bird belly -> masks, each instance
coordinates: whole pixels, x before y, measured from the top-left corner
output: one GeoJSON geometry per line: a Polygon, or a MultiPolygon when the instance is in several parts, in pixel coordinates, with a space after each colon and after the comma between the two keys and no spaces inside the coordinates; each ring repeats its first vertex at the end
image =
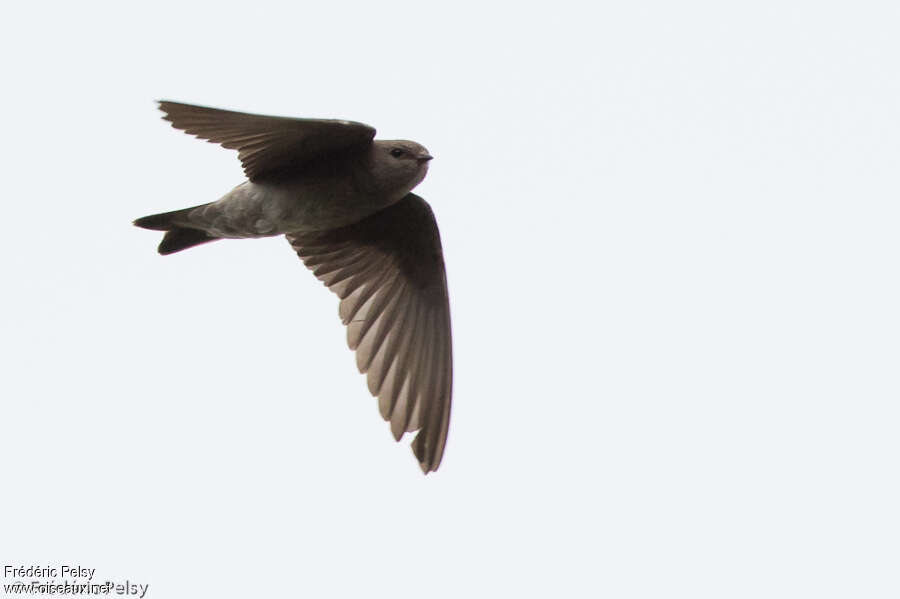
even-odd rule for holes
{"type": "Polygon", "coordinates": [[[399,198],[379,198],[379,194],[366,194],[350,185],[336,185],[332,182],[306,182],[290,184],[257,183],[245,181],[217,201],[193,210],[188,217],[191,223],[218,237],[231,238],[265,237],[298,231],[310,231],[332,229],[353,223],[391,204],[399,198]]]}

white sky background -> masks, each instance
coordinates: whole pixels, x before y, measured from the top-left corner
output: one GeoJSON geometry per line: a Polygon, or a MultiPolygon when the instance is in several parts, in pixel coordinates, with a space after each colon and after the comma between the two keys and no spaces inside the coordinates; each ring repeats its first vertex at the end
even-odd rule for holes
{"type": "Polygon", "coordinates": [[[900,524],[898,208],[900,143],[900,10],[895,2],[686,2],[501,4],[424,3],[156,4],[19,4],[3,18],[3,190],[2,401],[2,564],[96,566],[99,579],[150,583],[149,598],[202,597],[897,597],[900,524]],[[236,154],[169,128],[152,102],[164,98],[269,114],[355,119],[376,126],[380,137],[419,140],[437,157],[418,192],[432,204],[441,228],[450,285],[455,357],[454,412],[442,470],[423,478],[407,445],[394,443],[346,345],[335,297],[305,269],[283,239],[219,242],[164,258],[155,254],[160,235],[130,226],[136,217],[214,200],[243,179],[236,154]]]}

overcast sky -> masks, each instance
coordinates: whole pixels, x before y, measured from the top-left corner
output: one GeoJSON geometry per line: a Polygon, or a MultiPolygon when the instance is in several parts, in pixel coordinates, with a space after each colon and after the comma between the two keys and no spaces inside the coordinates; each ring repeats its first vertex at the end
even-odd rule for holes
{"type": "Polygon", "coordinates": [[[3,18],[3,200],[0,413],[2,564],[93,566],[99,580],[150,584],[146,597],[599,597],[622,598],[897,597],[900,526],[898,206],[900,143],[900,10],[895,2],[674,2],[420,3],[60,3],[16,5],[3,18]],[[440,471],[423,477],[407,445],[394,442],[346,346],[335,297],[307,271],[282,238],[209,244],[166,258],[156,254],[159,234],[131,227],[133,218],[215,200],[243,179],[235,153],[176,132],[160,119],[153,100],[163,98],[268,114],[352,119],[372,124],[381,138],[416,139],[436,157],[417,192],[432,204],[442,233],[451,297],[455,363],[454,405],[448,447],[440,471]]]}

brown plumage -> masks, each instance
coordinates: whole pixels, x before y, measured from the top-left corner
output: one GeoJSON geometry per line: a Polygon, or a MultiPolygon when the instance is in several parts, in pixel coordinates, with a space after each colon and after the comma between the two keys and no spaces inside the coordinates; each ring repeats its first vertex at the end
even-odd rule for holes
{"type": "Polygon", "coordinates": [[[409,191],[424,178],[431,155],[417,142],[373,140],[376,131],[367,125],[349,121],[270,117],[163,101],[160,106],[174,127],[237,151],[248,179],[216,202],[136,219],[136,226],[167,232],[158,250],[164,255],[217,239],[285,235],[306,266],[340,298],[340,316],[347,327],[348,344],[356,353],[358,369],[367,374],[368,386],[397,441],[408,431],[419,431],[411,445],[424,473],[437,470],[443,455],[449,423],[452,389],[452,355],[449,304],[442,250],[437,225],[428,203],[409,191]]]}
{"type": "Polygon", "coordinates": [[[409,194],[399,202],[352,225],[322,232],[288,234],[287,238],[307,267],[340,298],[340,315],[347,328],[348,344],[356,353],[358,370],[366,374],[370,392],[379,399],[379,408],[398,441],[405,431],[419,430],[412,447],[424,471],[435,470],[440,463],[447,434],[452,388],[452,353],[450,333],[449,305],[441,244],[435,219],[429,205],[419,196],[409,194]]]}

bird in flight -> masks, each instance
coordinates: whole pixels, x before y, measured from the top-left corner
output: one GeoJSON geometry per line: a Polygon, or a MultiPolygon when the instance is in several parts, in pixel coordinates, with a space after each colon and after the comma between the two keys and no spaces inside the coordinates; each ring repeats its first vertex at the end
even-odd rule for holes
{"type": "Polygon", "coordinates": [[[166,232],[157,250],[164,255],[221,239],[285,236],[304,264],[340,299],[339,315],[346,327],[348,343],[385,420],[398,442],[405,432],[418,431],[411,447],[424,474],[439,469],[448,433],[452,390],[452,354],[449,303],[442,249],[436,221],[428,203],[410,191],[424,179],[432,156],[418,143],[402,140],[374,140],[375,129],[361,122],[264,116],[161,100],[158,105],[174,128],[237,152],[247,179],[215,202],[136,219],[135,226],[166,232]]]}

